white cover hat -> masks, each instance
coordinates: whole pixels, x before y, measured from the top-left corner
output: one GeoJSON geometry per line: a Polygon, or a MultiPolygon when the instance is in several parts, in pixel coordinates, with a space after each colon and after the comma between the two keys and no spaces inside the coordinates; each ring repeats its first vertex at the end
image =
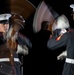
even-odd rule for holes
{"type": "Polygon", "coordinates": [[[8,20],[11,16],[11,14],[7,13],[5,14],[0,14],[0,21],[4,20],[8,20]]]}
{"type": "Polygon", "coordinates": [[[52,27],[52,31],[56,30],[57,29],[65,29],[70,27],[69,22],[66,16],[64,15],[62,15],[57,18],[57,23],[54,22],[52,27]]]}
{"type": "Polygon", "coordinates": [[[74,4],[71,4],[70,7],[71,8],[72,8],[74,12],[74,4]]]}

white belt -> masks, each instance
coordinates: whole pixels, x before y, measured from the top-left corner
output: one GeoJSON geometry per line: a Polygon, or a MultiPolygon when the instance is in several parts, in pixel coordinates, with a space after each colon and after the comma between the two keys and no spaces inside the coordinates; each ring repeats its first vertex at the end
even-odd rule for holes
{"type": "MultiPolygon", "coordinates": [[[[0,58],[0,62],[6,62],[11,60],[8,58],[0,58]]],[[[14,58],[15,63],[16,62],[20,62],[19,58],[14,58]]]]}
{"type": "Polygon", "coordinates": [[[74,59],[66,58],[65,62],[68,63],[74,64],[74,59]]]}

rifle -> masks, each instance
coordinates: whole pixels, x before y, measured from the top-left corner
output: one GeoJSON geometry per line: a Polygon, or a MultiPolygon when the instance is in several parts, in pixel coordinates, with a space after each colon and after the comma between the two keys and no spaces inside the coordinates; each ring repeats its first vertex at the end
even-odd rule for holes
{"type": "Polygon", "coordinates": [[[16,75],[16,71],[14,65],[14,57],[13,56],[16,51],[17,46],[17,42],[16,42],[18,31],[23,27],[24,23],[24,22],[21,16],[17,14],[12,14],[11,21],[11,26],[8,32],[6,38],[7,36],[7,44],[6,44],[9,49],[10,55],[9,54],[10,63],[11,63],[14,74],[15,75],[16,75]]]}

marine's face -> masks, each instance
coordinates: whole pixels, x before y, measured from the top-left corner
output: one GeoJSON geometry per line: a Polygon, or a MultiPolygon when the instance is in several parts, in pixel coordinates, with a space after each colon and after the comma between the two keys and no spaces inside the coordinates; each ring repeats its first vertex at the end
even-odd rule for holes
{"type": "Polygon", "coordinates": [[[4,24],[0,23],[0,32],[5,33],[7,32],[9,28],[9,24],[4,24]]]}
{"type": "Polygon", "coordinates": [[[4,28],[5,32],[7,32],[9,28],[9,24],[4,24],[4,28]]]}

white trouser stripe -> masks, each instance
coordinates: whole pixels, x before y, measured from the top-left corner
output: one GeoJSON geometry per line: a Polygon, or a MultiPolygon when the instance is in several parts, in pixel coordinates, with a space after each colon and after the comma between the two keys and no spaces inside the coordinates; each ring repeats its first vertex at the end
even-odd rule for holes
{"type": "Polygon", "coordinates": [[[66,58],[65,62],[68,63],[74,64],[74,59],[66,58]]]}
{"type": "MultiPolygon", "coordinates": [[[[8,58],[0,58],[0,62],[6,62],[11,60],[8,58]]],[[[15,63],[16,62],[20,62],[19,58],[14,58],[15,63]]]]}

